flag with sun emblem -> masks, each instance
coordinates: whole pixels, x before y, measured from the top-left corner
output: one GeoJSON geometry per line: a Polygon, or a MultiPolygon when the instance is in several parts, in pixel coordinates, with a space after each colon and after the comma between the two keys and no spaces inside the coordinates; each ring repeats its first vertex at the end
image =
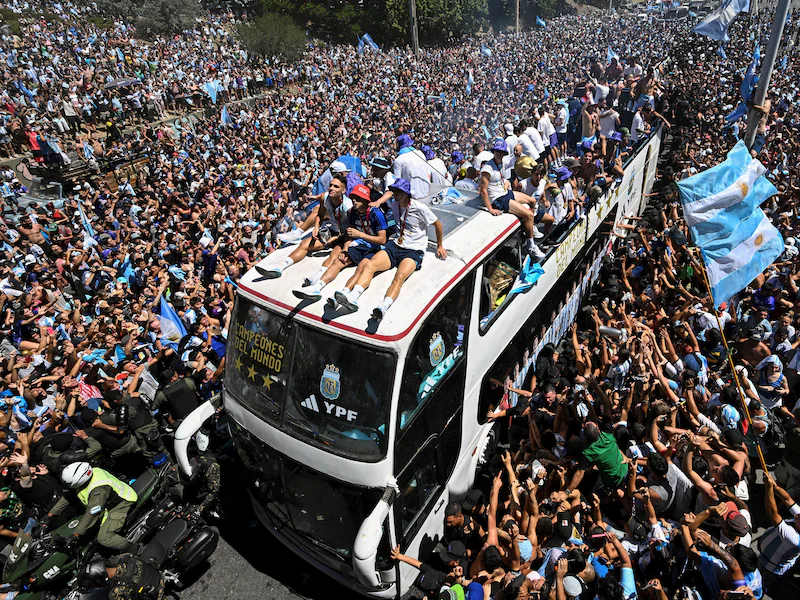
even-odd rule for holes
{"type": "Polygon", "coordinates": [[[678,182],[685,218],[695,244],[701,247],[714,240],[729,235],[737,225],[752,215],[755,210],[768,198],[778,192],[772,184],[764,175],[767,169],[758,161],[752,158],[744,142],[740,140],[729,153],[725,161],[696,175],[678,182]]]}
{"type": "Polygon", "coordinates": [[[764,175],[767,169],[758,161],[753,159],[743,141],[739,141],[723,162],[701,173],[678,182],[684,213],[693,241],[701,250],[715,302],[718,306],[743,289],[776,259],[784,249],[783,238],[759,206],[778,191],[764,175]]]}

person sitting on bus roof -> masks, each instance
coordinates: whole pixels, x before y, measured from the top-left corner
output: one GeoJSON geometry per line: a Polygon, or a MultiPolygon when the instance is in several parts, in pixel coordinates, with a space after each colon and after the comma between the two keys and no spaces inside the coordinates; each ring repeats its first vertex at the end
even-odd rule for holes
{"type": "MultiPolygon", "coordinates": [[[[313,196],[310,198],[317,203],[309,212],[303,222],[298,225],[295,229],[277,235],[278,239],[285,244],[298,244],[301,240],[307,236],[309,232],[313,227],[318,215],[321,204],[320,202],[325,196],[327,192],[313,196]]],[[[361,183],[360,177],[350,171],[345,163],[337,160],[331,163],[329,170],[320,177],[321,182],[328,178],[328,187],[330,187],[330,182],[337,174],[344,178],[346,185],[346,194],[349,195],[349,191],[357,184],[361,183]]]]}
{"type": "MultiPolygon", "coordinates": [[[[354,203],[348,214],[350,227],[346,230],[347,239],[345,251],[338,254],[337,260],[332,260],[327,267],[323,267],[318,274],[311,278],[306,280],[306,285],[310,286],[308,290],[295,290],[295,295],[310,300],[320,300],[322,289],[329,283],[334,280],[343,268],[354,265],[359,266],[363,261],[367,261],[382,249],[386,242],[389,228],[382,210],[369,208],[370,190],[364,185],[358,185],[353,190],[350,196],[354,203]]],[[[353,277],[357,277],[358,271],[353,277]]]]}
{"type": "Polygon", "coordinates": [[[492,147],[493,159],[484,163],[480,170],[480,177],[479,192],[487,210],[494,216],[498,216],[504,213],[511,213],[519,219],[527,238],[524,250],[538,260],[542,259],[545,255],[534,242],[534,237],[542,237],[535,226],[535,216],[536,200],[524,193],[513,191],[509,180],[503,176],[503,157],[508,154],[505,142],[501,140],[497,140],[492,147]]]}
{"type": "Polygon", "coordinates": [[[381,305],[374,309],[373,314],[374,319],[381,319],[397,297],[404,282],[412,273],[421,268],[427,245],[427,227],[433,226],[436,232],[437,244],[436,256],[443,261],[447,258],[447,253],[443,246],[443,228],[441,223],[429,207],[419,202],[412,202],[411,186],[407,180],[399,178],[390,188],[399,204],[395,213],[398,217],[399,229],[398,236],[389,241],[384,248],[363,265],[363,271],[351,289],[346,287],[334,294],[335,302],[353,311],[358,311],[357,299],[370,284],[375,274],[394,268],[398,269],[381,305]]]}
{"type": "Polygon", "coordinates": [[[330,182],[329,189],[325,195],[316,218],[311,236],[303,241],[289,256],[276,266],[263,268],[262,276],[268,278],[280,278],[284,270],[303,259],[311,252],[327,249],[332,249],[331,253],[322,266],[326,268],[335,261],[342,250],[346,237],[341,230],[341,223],[347,219],[348,213],[353,206],[352,200],[345,195],[346,181],[342,175],[335,175],[330,182]],[[330,239],[326,239],[320,226],[327,218],[329,222],[329,229],[330,239]]]}

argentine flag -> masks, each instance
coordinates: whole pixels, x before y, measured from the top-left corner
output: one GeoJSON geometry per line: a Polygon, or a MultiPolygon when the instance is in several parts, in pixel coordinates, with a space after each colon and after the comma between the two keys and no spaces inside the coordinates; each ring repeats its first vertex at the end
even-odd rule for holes
{"type": "Polygon", "coordinates": [[[783,239],[759,205],[778,191],[763,175],[767,171],[762,164],[751,157],[744,142],[740,140],[721,164],[678,183],[685,216],[694,243],[700,248],[706,268],[713,298],[717,306],[728,300],[751,282],[781,255],[784,249],[783,239]]]}
{"type": "Polygon", "coordinates": [[[685,216],[695,244],[701,247],[714,240],[726,236],[740,223],[750,216],[759,205],[770,196],[777,194],[775,187],[763,176],[767,169],[758,161],[752,158],[744,141],[740,140],[729,153],[725,161],[701,173],[678,182],[685,216]]]}
{"type": "Polygon", "coordinates": [[[747,12],[750,8],[750,0],[724,0],[720,7],[710,13],[699,23],[695,27],[691,32],[702,35],[714,40],[724,42],[729,42],[728,28],[730,24],[740,12],[747,12]]]}

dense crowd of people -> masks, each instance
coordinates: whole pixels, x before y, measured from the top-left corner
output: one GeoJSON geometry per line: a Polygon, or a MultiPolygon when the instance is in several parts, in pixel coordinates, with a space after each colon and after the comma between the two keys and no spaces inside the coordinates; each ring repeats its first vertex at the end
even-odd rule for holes
{"type": "MultiPolygon", "coordinates": [[[[232,34],[233,15],[212,16],[181,36],[145,42],[124,22],[89,23],[87,9],[70,2],[46,4],[53,21],[37,16],[45,4],[13,1],[8,8],[20,13],[21,34],[1,36],[0,152],[10,156],[26,153],[57,175],[76,161],[90,169],[61,203],[19,204],[27,188],[7,166],[2,172],[0,393],[6,401],[0,424],[4,486],[0,493],[0,554],[7,556],[18,531],[35,521],[66,519],[77,508],[62,498],[65,485],[86,486],[86,464],[129,476],[165,447],[162,435],[221,387],[229,321],[239,277],[277,247],[299,244],[282,269],[326,244],[317,225],[351,206],[419,195],[419,181],[477,191],[491,214],[512,213],[521,219],[530,255],[542,260],[560,227],[577,219],[622,176],[625,160],[660,126],[668,149],[648,210],[619,228],[626,236],[604,261],[601,283],[565,341],[541,354],[522,390],[503,390],[487,418],[497,422],[508,450],[491,464],[490,486],[446,507],[445,549],[435,557],[392,556],[422,569],[418,587],[437,598],[759,598],[787,574],[800,554],[800,507],[800,406],[795,407],[800,322],[798,284],[798,56],[794,44],[798,16],[793,13],[760,124],[756,153],[780,192],[763,207],[787,240],[783,257],[717,314],[709,299],[681,212],[676,182],[716,164],[744,132],[743,120],[729,122],[755,45],[764,45],[771,14],[736,21],[723,59],[705,39],[687,35],[687,23],[611,13],[563,16],[521,36],[498,35],[412,55],[406,48],[359,52],[356,47],[312,45],[298,65],[248,55],[232,34]],[[121,183],[104,176],[101,160],[144,153],[132,176],[121,183]],[[786,446],[775,473],[762,473],[759,449],[772,460],[786,446]],[[766,513],[766,531],[754,542],[754,517],[766,513]],[[735,373],[729,369],[722,331],[734,352],[735,373]]],[[[198,514],[214,514],[220,467],[198,443],[203,476],[194,507],[198,514]]],[[[344,227],[332,233],[368,238],[379,256],[400,221],[389,209],[357,235],[344,227]]],[[[111,525],[102,525],[102,543],[115,550],[132,550],[111,525]]],[[[127,490],[107,482],[103,501],[125,506],[127,490]]],[[[96,514],[86,513],[81,534],[96,526],[96,514]]],[[[353,265],[371,257],[347,250],[353,265]]]]}

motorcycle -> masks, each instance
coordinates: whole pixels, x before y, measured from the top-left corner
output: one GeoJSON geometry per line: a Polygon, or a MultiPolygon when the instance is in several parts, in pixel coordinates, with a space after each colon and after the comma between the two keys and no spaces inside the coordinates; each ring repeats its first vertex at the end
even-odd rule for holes
{"type": "MultiPolygon", "coordinates": [[[[163,571],[168,583],[178,584],[180,574],[197,566],[210,556],[216,548],[219,538],[219,531],[196,519],[184,517],[185,508],[170,495],[169,488],[177,471],[165,456],[156,457],[153,468],[148,469],[129,485],[137,492],[137,501],[129,512],[125,528],[125,537],[133,543],[147,542],[139,556],[163,571]]],[[[36,526],[29,532],[21,529],[13,545],[3,572],[3,583],[22,594],[17,596],[18,600],[44,600],[49,592],[61,590],[75,584],[77,572],[96,554],[97,544],[95,539],[84,547],[72,551],[59,541],[71,539],[81,519],[75,518],[49,533],[43,526],[36,526]]]]}

